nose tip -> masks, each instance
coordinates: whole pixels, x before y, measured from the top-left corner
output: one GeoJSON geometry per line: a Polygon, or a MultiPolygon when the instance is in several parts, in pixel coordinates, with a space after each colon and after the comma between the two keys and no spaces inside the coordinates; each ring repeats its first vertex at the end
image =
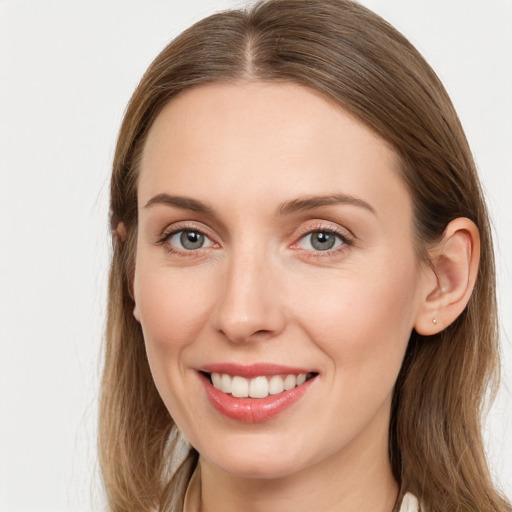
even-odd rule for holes
{"type": "Polygon", "coordinates": [[[284,328],[285,322],[284,308],[281,300],[282,296],[282,290],[277,280],[272,277],[269,267],[262,269],[259,265],[247,262],[242,265],[233,266],[230,270],[219,295],[214,316],[214,320],[216,331],[233,343],[242,343],[251,341],[271,339],[281,333],[284,328]]]}
{"type": "Polygon", "coordinates": [[[217,329],[219,333],[234,343],[243,343],[258,339],[260,340],[264,339],[271,338],[277,334],[279,330],[275,328],[271,328],[270,325],[265,326],[268,328],[262,328],[262,322],[258,322],[256,318],[250,318],[246,316],[244,317],[238,317],[224,318],[217,329]]]}

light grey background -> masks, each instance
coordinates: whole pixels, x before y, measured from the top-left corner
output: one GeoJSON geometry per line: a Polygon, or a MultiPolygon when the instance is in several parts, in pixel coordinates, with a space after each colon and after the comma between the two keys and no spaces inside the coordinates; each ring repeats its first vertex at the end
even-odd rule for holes
{"type": "MultiPolygon", "coordinates": [[[[108,178],[116,135],[126,103],[145,68],[169,40],[188,25],[215,10],[235,6],[242,2],[214,0],[0,0],[0,487],[0,509],[4,512],[37,511],[87,511],[103,509],[95,451],[96,412],[109,245],[107,224],[108,204],[108,178]]],[[[406,34],[432,64],[444,82],[458,110],[478,163],[494,220],[498,253],[503,342],[503,386],[486,425],[486,436],[492,471],[508,495],[512,497],[512,348],[510,343],[512,303],[512,86],[512,0],[364,0],[364,4],[376,10],[406,34]]]]}

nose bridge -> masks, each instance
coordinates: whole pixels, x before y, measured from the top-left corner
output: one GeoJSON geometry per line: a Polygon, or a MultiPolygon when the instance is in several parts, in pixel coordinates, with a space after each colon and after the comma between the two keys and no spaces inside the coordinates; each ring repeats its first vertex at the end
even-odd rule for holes
{"type": "Polygon", "coordinates": [[[233,342],[243,342],[252,340],[272,337],[281,332],[284,324],[284,312],[280,300],[279,286],[271,260],[264,246],[247,243],[237,245],[228,256],[215,316],[216,329],[233,342]]]}

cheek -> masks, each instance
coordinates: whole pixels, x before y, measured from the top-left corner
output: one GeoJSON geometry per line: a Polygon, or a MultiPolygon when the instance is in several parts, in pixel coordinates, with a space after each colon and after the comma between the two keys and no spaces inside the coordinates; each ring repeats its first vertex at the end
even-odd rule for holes
{"type": "Polygon", "coordinates": [[[143,268],[136,272],[134,284],[135,298],[148,352],[153,350],[168,352],[178,351],[189,343],[197,334],[208,317],[209,304],[207,299],[208,295],[203,282],[201,287],[201,280],[195,279],[191,280],[184,274],[177,273],[167,269],[146,270],[143,268]]]}
{"type": "Polygon", "coordinates": [[[134,282],[134,294],[143,334],[149,364],[154,382],[164,402],[178,425],[187,423],[188,397],[191,391],[185,384],[189,373],[187,351],[199,337],[209,317],[209,304],[207,300],[210,294],[206,293],[204,279],[191,279],[180,272],[175,272],[168,268],[146,268],[140,263],[136,271],[134,282]]]}
{"type": "Polygon", "coordinates": [[[399,280],[391,278],[392,274],[376,271],[362,275],[354,273],[332,281],[328,293],[317,294],[314,300],[302,300],[301,307],[302,329],[308,331],[308,336],[327,357],[329,362],[325,376],[327,386],[332,391],[321,398],[321,406],[327,410],[343,411],[333,423],[333,432],[337,432],[332,439],[347,440],[365,429],[365,425],[372,423],[372,418],[379,417],[381,424],[388,424],[390,402],[394,386],[403,361],[413,324],[415,297],[415,270],[401,269],[399,280]]]}
{"type": "Polygon", "coordinates": [[[298,317],[303,318],[302,325],[323,352],[329,356],[338,373],[356,378],[376,382],[385,378],[394,380],[399,371],[413,326],[417,305],[418,270],[413,262],[406,265],[397,266],[389,265],[374,265],[371,271],[361,273],[354,271],[330,280],[323,288],[324,292],[313,297],[299,297],[297,303],[298,317]]]}

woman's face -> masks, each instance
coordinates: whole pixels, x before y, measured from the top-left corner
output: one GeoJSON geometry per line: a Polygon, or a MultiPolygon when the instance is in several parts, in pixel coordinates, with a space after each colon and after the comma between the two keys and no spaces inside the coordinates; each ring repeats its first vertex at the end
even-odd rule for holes
{"type": "Polygon", "coordinates": [[[397,157],[387,144],[347,113],[318,94],[297,85],[251,83],[238,85],[214,84],[188,90],[169,103],[152,126],[143,154],[138,192],[139,224],[134,282],[135,314],[142,326],[151,370],[158,390],[181,431],[212,467],[243,476],[282,477],[327,461],[345,462],[366,453],[368,457],[387,457],[387,433],[392,392],[423,297],[426,279],[415,254],[411,198],[397,172],[397,157]]]}

